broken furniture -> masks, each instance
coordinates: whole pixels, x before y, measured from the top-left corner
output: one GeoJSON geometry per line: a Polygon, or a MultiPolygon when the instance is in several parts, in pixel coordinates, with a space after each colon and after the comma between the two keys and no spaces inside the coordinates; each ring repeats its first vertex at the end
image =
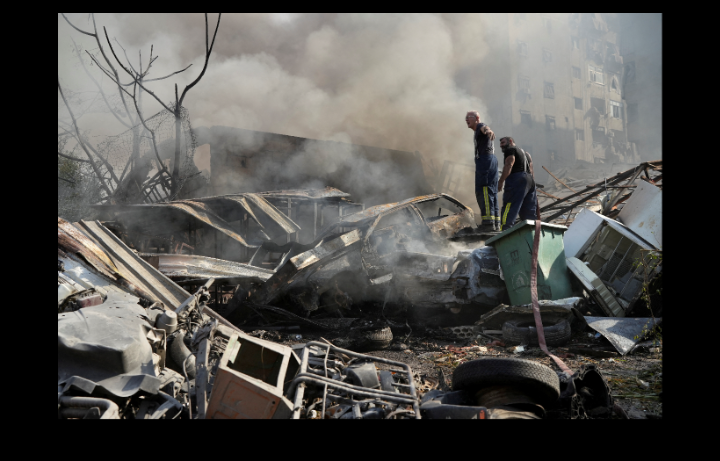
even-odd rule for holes
{"type": "Polygon", "coordinates": [[[249,336],[236,330],[225,329],[229,335],[227,346],[218,366],[207,412],[207,419],[289,419],[292,409],[292,404],[285,395],[291,381],[296,375],[300,365],[299,360],[291,348],[249,336]]]}
{"type": "Polygon", "coordinates": [[[642,287],[645,280],[652,280],[662,269],[659,259],[653,259],[659,249],[643,239],[630,229],[621,223],[588,210],[583,210],[565,235],[567,266],[583,287],[596,301],[608,316],[623,317],[629,312],[642,294],[642,287]]]}
{"type": "Polygon", "coordinates": [[[392,419],[421,418],[418,399],[411,369],[407,364],[386,359],[361,354],[320,342],[308,342],[302,349],[302,359],[299,372],[292,383],[289,394],[294,395],[293,419],[308,418],[333,419],[392,419]],[[376,368],[376,364],[385,367],[379,372],[376,368]]]}
{"type": "MultiPolygon", "coordinates": [[[[507,287],[511,305],[522,305],[531,303],[530,281],[532,253],[535,231],[535,221],[526,220],[520,222],[492,238],[486,241],[486,245],[495,247],[500,263],[503,278],[507,287]]],[[[555,300],[572,296],[573,292],[566,265],[563,241],[563,233],[568,229],[564,226],[541,223],[541,232],[538,255],[537,270],[537,287],[539,299],[548,300],[555,300]]]]}

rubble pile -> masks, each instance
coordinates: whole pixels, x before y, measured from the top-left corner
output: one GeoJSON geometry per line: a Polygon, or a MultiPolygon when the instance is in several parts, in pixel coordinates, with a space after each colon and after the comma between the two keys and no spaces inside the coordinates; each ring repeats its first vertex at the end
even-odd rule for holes
{"type": "Polygon", "coordinates": [[[447,194],[433,194],[366,208],[336,189],[273,192],[213,197],[149,205],[99,206],[101,220],[70,223],[58,217],[58,418],[63,419],[515,419],[628,417],[597,364],[573,359],[604,356],[613,361],[659,351],[656,333],[661,321],[661,302],[643,295],[643,288],[659,282],[662,266],[660,189],[647,180],[634,188],[615,219],[586,208],[575,216],[571,227],[542,223],[540,245],[532,250],[536,223],[526,220],[499,234],[479,234],[472,210],[447,194]],[[531,296],[531,255],[537,260],[537,299],[531,296]],[[423,338],[448,343],[442,347],[423,338]]]}

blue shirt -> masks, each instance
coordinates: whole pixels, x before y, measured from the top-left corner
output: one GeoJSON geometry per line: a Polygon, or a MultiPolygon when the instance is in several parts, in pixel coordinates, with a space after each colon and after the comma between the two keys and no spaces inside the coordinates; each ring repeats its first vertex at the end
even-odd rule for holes
{"type": "Polygon", "coordinates": [[[494,155],[494,146],[493,142],[488,135],[482,133],[481,128],[488,125],[482,123],[478,123],[475,132],[474,136],[475,152],[475,159],[479,159],[480,155],[485,155],[490,154],[494,155]]]}

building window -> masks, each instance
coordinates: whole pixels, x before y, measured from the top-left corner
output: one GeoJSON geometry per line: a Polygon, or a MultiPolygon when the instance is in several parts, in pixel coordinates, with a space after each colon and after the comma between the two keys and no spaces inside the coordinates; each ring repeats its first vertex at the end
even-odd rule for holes
{"type": "Polygon", "coordinates": [[[546,115],[546,130],[550,131],[554,131],[556,128],[555,117],[546,115]]]}
{"type": "Polygon", "coordinates": [[[528,43],[519,41],[518,44],[518,54],[521,56],[528,56],[528,49],[527,44],[528,43]]]}
{"type": "Polygon", "coordinates": [[[547,98],[554,99],[554,87],[553,83],[545,82],[544,83],[544,97],[547,98]]]}
{"type": "Polygon", "coordinates": [[[608,56],[615,55],[617,49],[615,45],[609,42],[606,42],[606,56],[608,56]]]}
{"type": "Polygon", "coordinates": [[[590,81],[599,84],[604,85],[603,72],[602,68],[600,68],[592,66],[588,66],[589,78],[590,81]]]}
{"type": "Polygon", "coordinates": [[[247,160],[244,158],[243,157],[240,161],[240,166],[243,168],[247,168],[247,160]]]}
{"type": "Polygon", "coordinates": [[[580,129],[575,129],[575,139],[580,141],[584,141],[584,130],[580,129]]]}
{"type": "Polygon", "coordinates": [[[592,141],[593,147],[603,146],[607,144],[607,138],[604,127],[597,127],[592,130],[593,142],[592,141]]]}
{"type": "Polygon", "coordinates": [[[572,48],[575,49],[580,49],[580,41],[578,37],[572,36],[571,38],[572,48]]]}
{"type": "Polygon", "coordinates": [[[550,50],[543,48],[542,53],[543,51],[543,61],[546,62],[552,62],[552,54],[550,51],[550,50]]]}
{"type": "Polygon", "coordinates": [[[524,90],[529,90],[530,86],[530,82],[529,77],[518,76],[518,85],[519,89],[524,90]]]}
{"type": "Polygon", "coordinates": [[[591,107],[597,109],[598,111],[601,115],[605,115],[606,113],[606,104],[604,99],[598,98],[591,98],[591,107]]]}
{"type": "Polygon", "coordinates": [[[543,24],[546,29],[548,33],[550,33],[552,29],[552,26],[550,18],[544,17],[543,20],[543,24]]]}
{"type": "Polygon", "coordinates": [[[575,105],[575,109],[580,110],[584,109],[583,108],[583,103],[582,98],[574,98],[575,105]]]}
{"type": "Polygon", "coordinates": [[[628,122],[632,122],[637,120],[638,118],[638,105],[639,104],[636,103],[632,104],[628,104],[627,108],[627,112],[628,122]]]}
{"type": "Polygon", "coordinates": [[[572,66],[572,72],[573,78],[581,79],[581,71],[579,67],[572,66]]]}
{"type": "Polygon", "coordinates": [[[625,73],[625,81],[626,83],[630,83],[634,81],[635,79],[635,63],[633,60],[632,62],[628,62],[624,67],[625,73]]]}
{"type": "Polygon", "coordinates": [[[533,125],[532,124],[532,120],[530,112],[526,111],[521,111],[521,124],[529,126],[533,125]]]}
{"type": "Polygon", "coordinates": [[[610,100],[611,114],[613,118],[622,118],[622,112],[621,107],[622,109],[622,104],[619,102],[614,101],[610,100]]]}

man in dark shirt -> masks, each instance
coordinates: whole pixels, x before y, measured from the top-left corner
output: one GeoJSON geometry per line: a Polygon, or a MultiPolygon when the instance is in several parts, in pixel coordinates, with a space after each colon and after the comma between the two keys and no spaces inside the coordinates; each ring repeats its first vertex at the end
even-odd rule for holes
{"type": "Polygon", "coordinates": [[[537,207],[536,185],[533,177],[534,173],[531,156],[516,146],[512,137],[502,137],[500,141],[500,146],[504,154],[504,166],[502,174],[499,180],[498,188],[499,192],[505,188],[503,196],[503,209],[501,215],[502,231],[506,230],[513,226],[519,214],[520,220],[536,220],[537,207]]]}
{"type": "Polygon", "coordinates": [[[466,125],[474,131],[475,159],[476,170],[475,175],[475,193],[480,209],[482,221],[479,227],[480,231],[491,232],[500,229],[499,205],[497,198],[498,172],[497,158],[494,154],[494,147],[493,142],[495,135],[488,125],[480,122],[479,112],[471,111],[466,114],[466,125]]]}

